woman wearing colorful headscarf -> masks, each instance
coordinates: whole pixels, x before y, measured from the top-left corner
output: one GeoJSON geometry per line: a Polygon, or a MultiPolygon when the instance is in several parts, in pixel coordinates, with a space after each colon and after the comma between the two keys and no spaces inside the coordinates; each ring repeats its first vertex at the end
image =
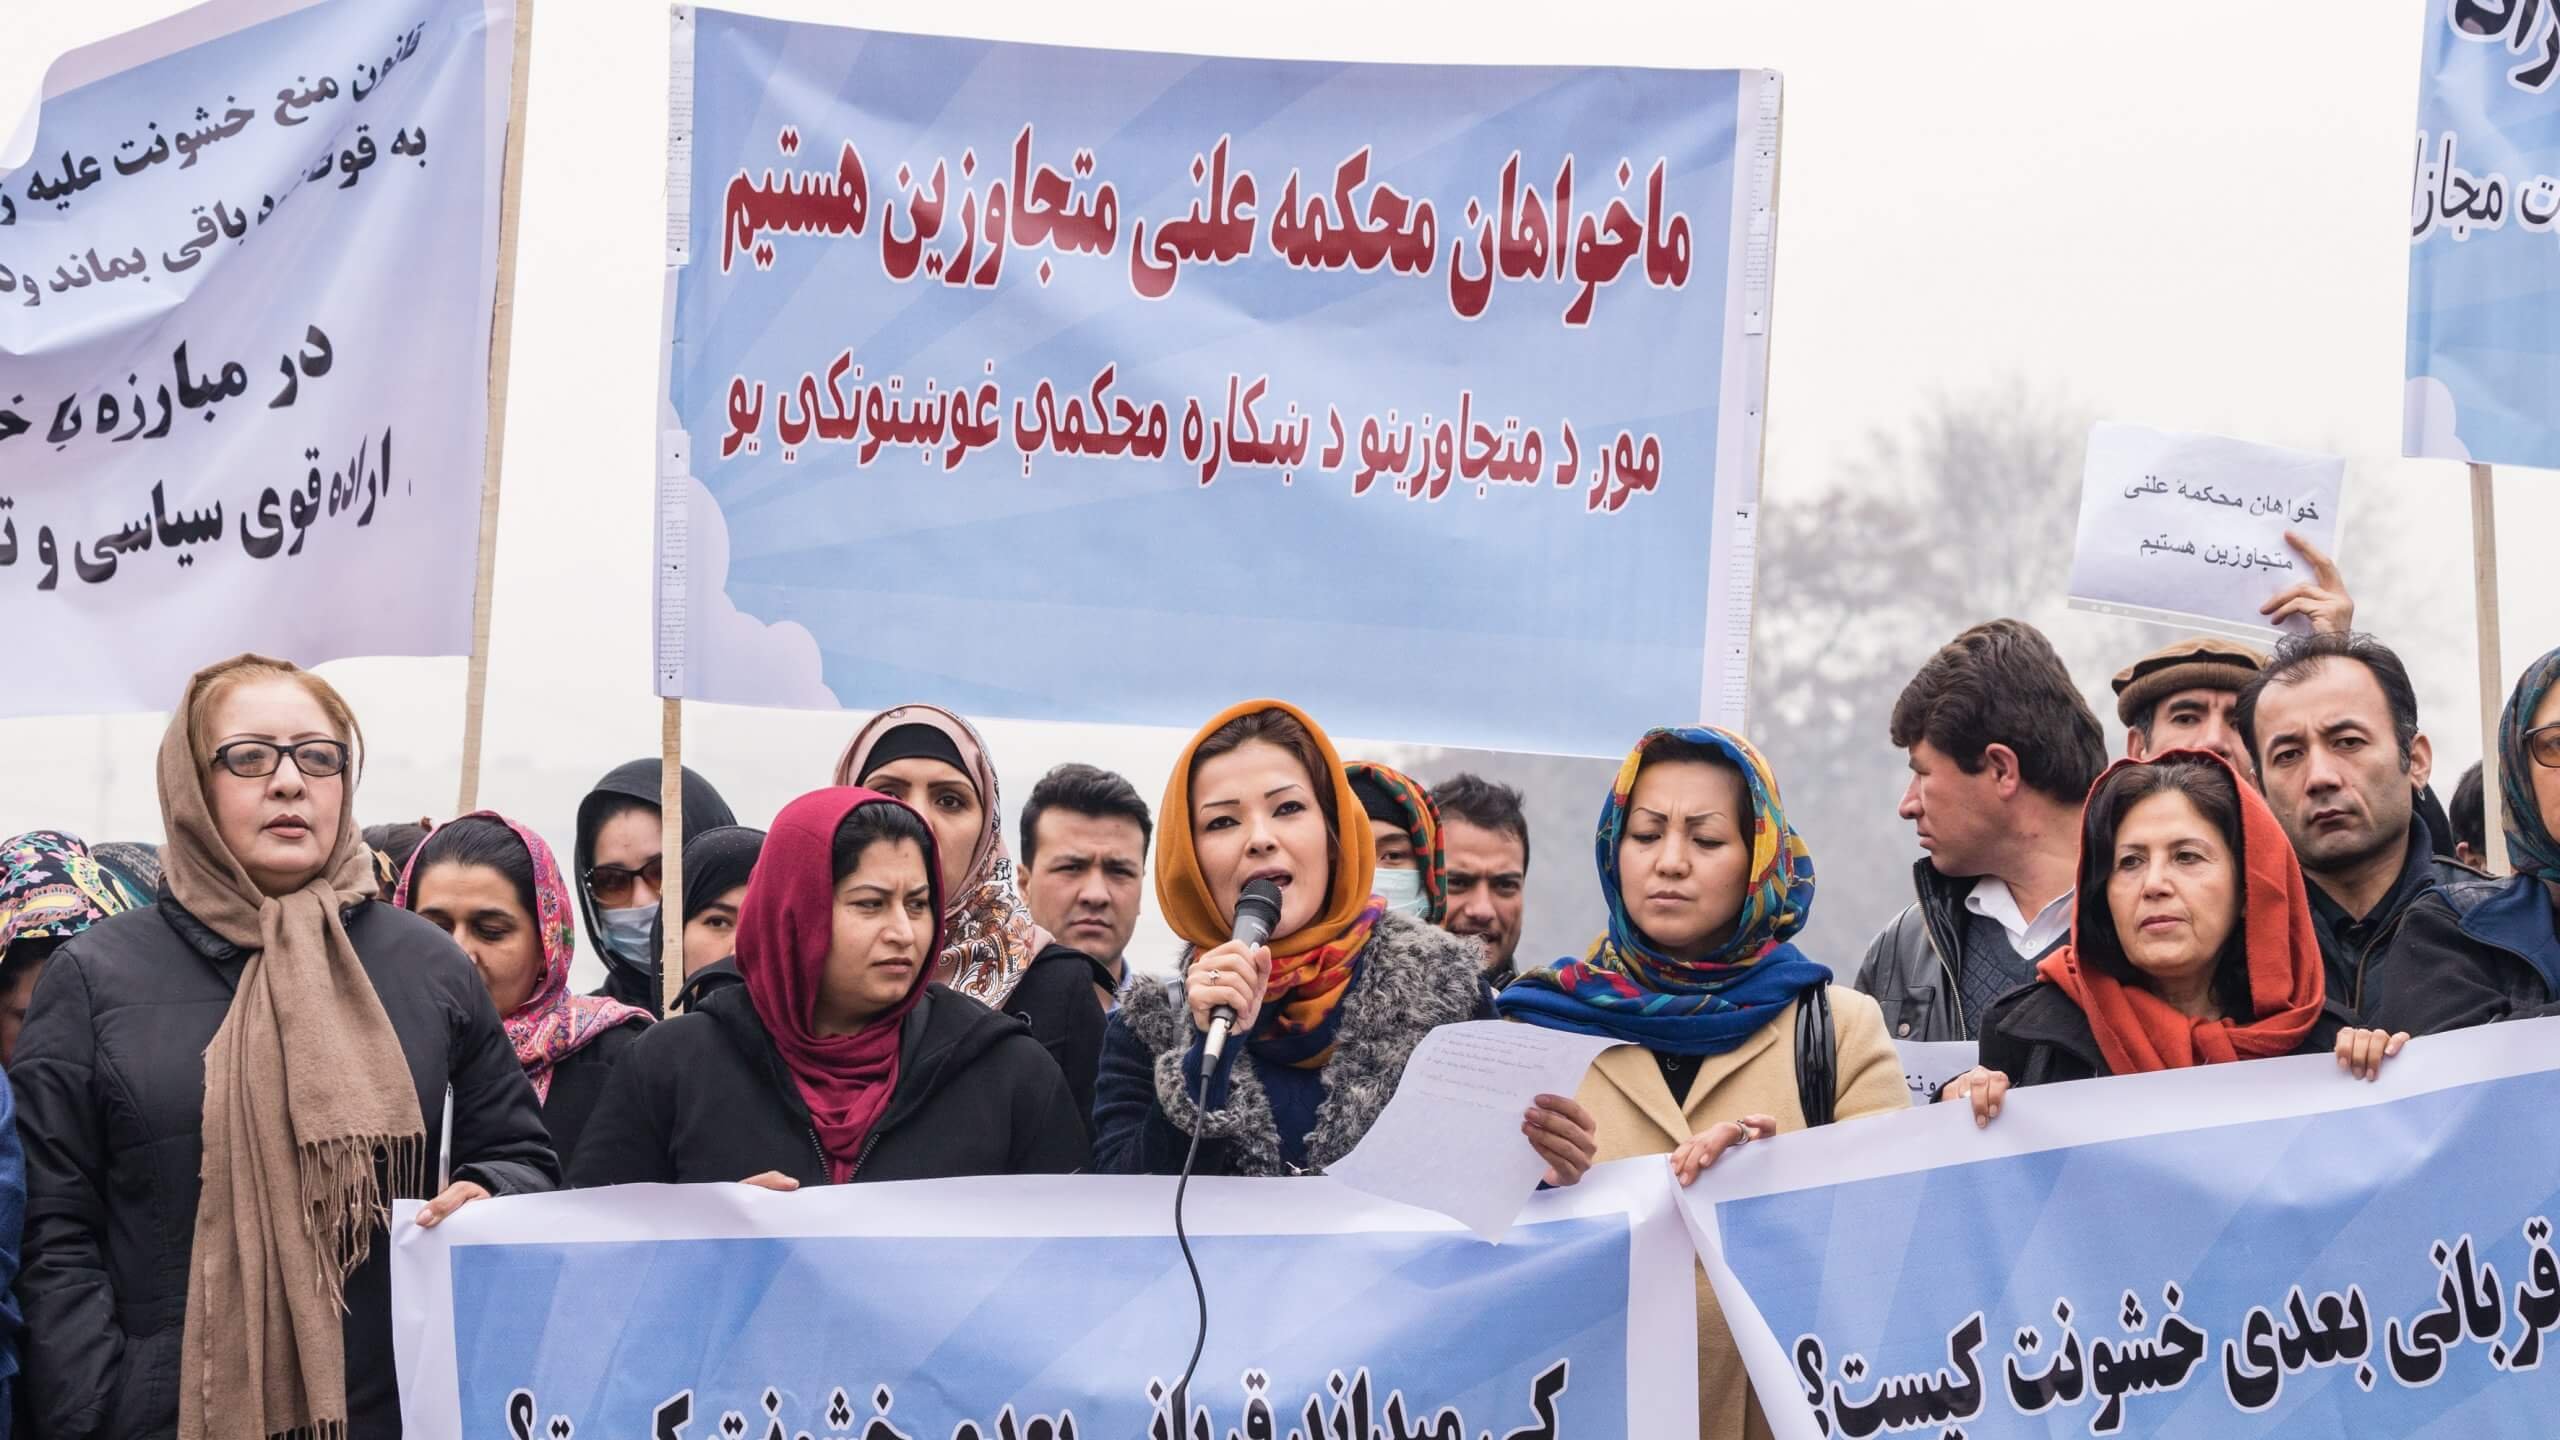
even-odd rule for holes
{"type": "MultiPolygon", "coordinates": [[[[1095,1169],[1106,1173],[1177,1174],[1196,1134],[1196,1174],[1267,1176],[1319,1172],[1349,1152],[1379,1116],[1416,1044],[1437,1025],[1491,1017],[1475,944],[1392,910],[1373,891],[1375,842],[1346,769],[1316,722],[1286,703],[1262,699],[1234,706],[1205,725],[1175,763],[1163,803],[1155,870],[1156,894],[1168,925],[1189,945],[1180,985],[1133,984],[1110,1020],[1096,1102],[1095,1169]],[[1238,897],[1257,878],[1279,886],[1280,914],[1268,945],[1247,948],[1231,942],[1238,897]],[[1221,1005],[1234,1010],[1233,1042],[1204,1077],[1204,1035],[1221,1005]]],[[[1546,1096],[1523,1124],[1557,1183],[1571,1183],[1590,1164],[1589,1118],[1575,1102],[1546,1096]]]]}
{"type": "Polygon", "coordinates": [[[361,734],[343,699],[323,680],[286,663],[242,655],[191,679],[160,746],[158,788],[167,835],[161,900],[91,927],[54,954],[38,991],[14,1070],[29,1177],[28,1262],[21,1278],[36,1433],[103,1437],[322,1434],[365,1440],[399,1431],[386,1226],[394,1199],[430,1197],[419,1222],[430,1226],[477,1197],[552,1189],[558,1168],[532,1094],[485,988],[445,934],[377,898],[373,861],[352,820],[361,734]],[[452,1183],[438,1192],[439,1124],[450,1087],[452,1183]]]}
{"type": "Polygon", "coordinates": [[[1979,1067],[1945,1086],[1944,1099],[1971,1101],[1978,1123],[1989,1123],[2009,1088],[2298,1054],[2331,1053],[2359,1078],[2371,1079],[2408,1036],[2348,1027],[2343,1010],[2326,1005],[2324,966],[2301,867],[2279,822],[2262,797],[2215,752],[2174,750],[2145,762],[2121,761],[2102,775],[2083,807],[2072,942],[2038,964],[2038,979],[1995,1000],[1984,1016],[1979,1067]]]}
{"type": "Polygon", "coordinates": [[[651,1019],[646,1012],[609,999],[571,994],[568,981],[577,948],[569,896],[552,851],[535,832],[495,812],[483,810],[438,827],[413,851],[393,901],[444,930],[472,961],[498,1010],[510,1043],[542,1108],[543,1118],[564,1172],[611,1072],[651,1019]]]}
{"type": "Polygon", "coordinates": [[[2426,1034],[2504,1020],[2560,1013],[2560,715],[2560,648],[2529,665],[2503,710],[2499,732],[2498,775],[2510,877],[2450,883],[2411,901],[2398,935],[2373,962],[2375,989],[2385,997],[2371,1018],[2386,1029],[2426,1034]]]}
{"type": "MultiPolygon", "coordinates": [[[[1596,1120],[1599,1161],[1667,1153],[1683,1185],[1734,1143],[1807,1125],[1807,1095],[1797,1042],[1799,1009],[1818,995],[1828,1000],[1832,1027],[1828,1084],[1813,1102],[1838,1121],[1907,1108],[1901,1066],[1874,1000],[1841,986],[1790,942],[1809,917],[1816,882],[1810,851],[1786,820],[1774,775],[1756,749],[1738,735],[1705,726],[1648,731],[1628,755],[1602,808],[1594,844],[1608,924],[1586,955],[1523,971],[1496,1002],[1505,1018],[1622,1041],[1599,1055],[1578,1095],[1596,1120]]],[[[1700,1436],[1714,1439],[1767,1432],[1728,1327],[1701,1271],[1697,1284],[1700,1436]]]]}
{"type": "Polygon", "coordinates": [[[1370,821],[1377,852],[1373,892],[1386,901],[1390,911],[1441,925],[1446,909],[1443,882],[1446,862],[1437,807],[1426,789],[1406,775],[1379,763],[1355,761],[1345,767],[1365,815],[1370,821]]]}
{"type": "Polygon", "coordinates": [[[148,892],[138,889],[120,870],[101,861],[82,840],[59,831],[34,831],[0,842],[0,1069],[10,1063],[35,986],[50,955],[71,938],[111,916],[152,903],[148,892]]]}
{"type": "Polygon", "coordinates": [[[711,990],[693,1011],[655,1025],[633,1048],[582,1141],[570,1178],[580,1188],[638,1182],[746,1182],[781,1191],[819,1184],[1076,1171],[1088,1157],[1085,1129],[1063,1076],[1022,1024],[933,979],[943,937],[940,871],[927,823],[903,804],[862,788],[831,788],[800,797],[776,817],[743,902],[735,958],[743,983],[711,990]]]}
{"type": "Polygon", "coordinates": [[[1104,1029],[1104,1013],[1094,986],[1112,978],[1100,961],[1059,943],[1035,922],[1017,887],[1016,874],[1004,843],[996,775],[981,738],[963,718],[933,705],[911,704],[880,712],[856,734],[838,763],[836,785],[867,787],[914,808],[933,830],[940,857],[945,936],[935,979],[1000,1011],[1020,1016],[1056,1061],[1083,1106],[1090,1110],[1104,1029]]]}

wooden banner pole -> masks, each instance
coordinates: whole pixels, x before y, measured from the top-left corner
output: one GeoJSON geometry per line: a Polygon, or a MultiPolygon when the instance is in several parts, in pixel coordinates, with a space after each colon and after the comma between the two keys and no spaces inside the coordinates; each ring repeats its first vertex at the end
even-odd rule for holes
{"type": "Polygon", "coordinates": [[[661,901],[660,1012],[669,1013],[684,982],[683,945],[683,834],[682,701],[673,697],[662,700],[662,778],[661,783],[663,882],[660,888],[661,901]]]}
{"type": "Polygon", "coordinates": [[[492,318],[486,413],[486,433],[472,629],[472,648],[467,671],[463,744],[456,815],[477,810],[483,745],[495,565],[511,350],[513,305],[534,0],[515,0],[512,86],[499,211],[499,241],[492,318]]]}
{"type": "Polygon", "coordinates": [[[2504,874],[2509,865],[2504,832],[2498,731],[2504,700],[2500,639],[2493,473],[2489,464],[2469,464],[2475,576],[2475,606],[2482,715],[2482,793],[2487,869],[2504,874]]]}

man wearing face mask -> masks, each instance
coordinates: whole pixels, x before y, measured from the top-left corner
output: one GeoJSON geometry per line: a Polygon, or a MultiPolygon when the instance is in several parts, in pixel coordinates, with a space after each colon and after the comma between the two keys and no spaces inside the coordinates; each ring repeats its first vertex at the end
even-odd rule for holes
{"type": "MultiPolygon", "coordinates": [[[[574,862],[583,929],[606,966],[605,984],[595,993],[661,1015],[659,960],[653,942],[663,883],[661,761],[653,758],[629,762],[606,774],[580,803],[575,834],[574,862]]],[[[730,808],[711,784],[688,768],[682,770],[683,835],[688,842],[705,830],[736,824],[730,808]]]]}
{"type": "Polygon", "coordinates": [[[1389,910],[1439,926],[1445,913],[1445,859],[1438,808],[1425,788],[1401,772],[1373,762],[1351,762],[1344,766],[1374,833],[1377,853],[1373,893],[1386,902],[1389,910]]]}

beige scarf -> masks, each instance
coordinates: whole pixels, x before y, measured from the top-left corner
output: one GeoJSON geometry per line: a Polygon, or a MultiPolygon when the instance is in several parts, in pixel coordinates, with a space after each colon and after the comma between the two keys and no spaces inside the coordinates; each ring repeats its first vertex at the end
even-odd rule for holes
{"type": "Polygon", "coordinates": [[[291,895],[261,894],[219,836],[207,796],[208,760],[194,753],[190,724],[210,678],[246,663],[285,664],[245,655],[197,673],[163,740],[157,778],[168,840],[163,856],[168,891],[192,917],[247,954],[233,1003],[204,1055],[201,1192],[194,1228],[182,1357],[179,1434],[189,1440],[210,1435],[343,1437],[348,1419],[342,1322],[344,1280],[366,1257],[393,1193],[417,1194],[424,1181],[425,1134],[419,1101],[401,1045],[342,925],[341,908],[378,893],[372,860],[354,825],[353,777],[315,782],[345,786],[334,847],[324,871],[291,895]]]}

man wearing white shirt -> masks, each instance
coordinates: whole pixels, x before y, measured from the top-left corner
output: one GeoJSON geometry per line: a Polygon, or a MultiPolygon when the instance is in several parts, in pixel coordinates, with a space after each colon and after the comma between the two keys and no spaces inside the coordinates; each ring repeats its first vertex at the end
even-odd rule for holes
{"type": "Polygon", "coordinates": [[[1981,1015],[1998,996],[2035,978],[2035,964],[2069,939],[2081,801],[2106,764],[2102,730],[2045,637],[2023,622],[2003,619],[1971,628],[1932,657],[1898,698],[1891,721],[1892,741],[1907,751],[1912,776],[1898,812],[1913,824],[1927,857],[1914,866],[1917,901],[1879,933],[1861,965],[1856,988],[1876,999],[1895,1039],[1932,1042],[1976,1039],[1981,1015]]]}

